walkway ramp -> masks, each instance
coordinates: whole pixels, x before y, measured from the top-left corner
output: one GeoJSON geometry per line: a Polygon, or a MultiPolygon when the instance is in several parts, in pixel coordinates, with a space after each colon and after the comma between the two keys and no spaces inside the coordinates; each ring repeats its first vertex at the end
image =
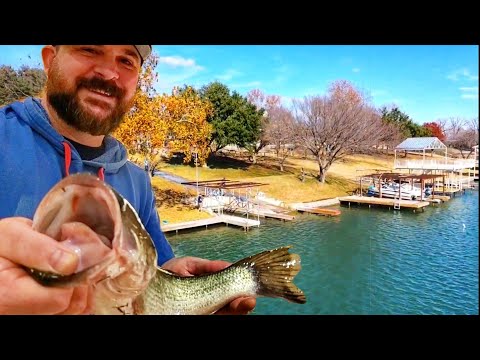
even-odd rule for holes
{"type": "Polygon", "coordinates": [[[185,222],[169,224],[163,224],[161,228],[163,232],[169,232],[195,228],[202,227],[208,227],[209,225],[213,225],[223,223],[227,225],[233,225],[242,227],[246,230],[251,227],[260,225],[260,221],[252,219],[247,219],[239,217],[227,215],[218,215],[210,218],[185,222]]]}

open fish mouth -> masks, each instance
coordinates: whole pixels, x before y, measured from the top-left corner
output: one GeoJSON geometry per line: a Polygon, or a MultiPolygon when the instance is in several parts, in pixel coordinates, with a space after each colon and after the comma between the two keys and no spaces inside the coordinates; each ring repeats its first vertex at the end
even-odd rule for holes
{"type": "Polygon", "coordinates": [[[102,198],[106,195],[93,188],[89,189],[79,188],[78,185],[68,185],[60,189],[63,191],[55,202],[48,211],[48,213],[37,226],[37,231],[42,232],[59,241],[64,241],[74,235],[68,230],[72,227],[77,228],[84,224],[96,235],[97,235],[103,244],[111,249],[114,238],[114,225],[113,215],[106,200],[102,198]]]}
{"type": "MultiPolygon", "coordinates": [[[[79,262],[75,273],[79,274],[88,269],[93,270],[81,277],[85,281],[93,281],[105,266],[113,261],[128,257],[134,256],[139,247],[132,236],[123,236],[121,212],[117,196],[99,179],[93,176],[79,174],[66,178],[56,185],[45,197],[39,205],[33,219],[33,228],[37,231],[52,237],[74,251],[79,256],[79,262]],[[90,268],[103,263],[104,265],[95,269],[90,268]]],[[[59,279],[62,277],[41,273],[40,279],[59,279]]],[[[34,274],[39,272],[32,270],[34,274]]]]}

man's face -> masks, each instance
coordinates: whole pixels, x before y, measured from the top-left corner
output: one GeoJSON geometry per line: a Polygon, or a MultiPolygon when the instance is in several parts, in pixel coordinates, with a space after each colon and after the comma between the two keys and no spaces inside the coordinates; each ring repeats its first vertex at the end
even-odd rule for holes
{"type": "Polygon", "coordinates": [[[133,45],[64,45],[57,47],[55,55],[48,66],[46,93],[48,101],[62,119],[71,126],[80,131],[95,135],[105,135],[110,133],[118,127],[124,115],[132,106],[137,84],[141,62],[140,56],[133,45]]]}

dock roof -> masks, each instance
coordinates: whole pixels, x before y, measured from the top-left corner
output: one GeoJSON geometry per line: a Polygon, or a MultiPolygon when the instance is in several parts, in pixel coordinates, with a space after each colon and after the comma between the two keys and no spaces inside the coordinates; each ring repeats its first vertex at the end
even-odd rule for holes
{"type": "Polygon", "coordinates": [[[395,150],[415,150],[419,151],[429,149],[445,149],[448,147],[442,143],[437,137],[418,137],[414,138],[408,138],[398,145],[396,146],[395,150]]]}

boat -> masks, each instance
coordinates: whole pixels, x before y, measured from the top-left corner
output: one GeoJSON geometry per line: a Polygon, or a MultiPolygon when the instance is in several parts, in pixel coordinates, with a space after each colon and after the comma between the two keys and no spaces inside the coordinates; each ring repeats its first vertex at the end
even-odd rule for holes
{"type": "MultiPolygon", "coordinates": [[[[411,187],[411,185],[404,183],[400,185],[394,182],[389,183],[383,183],[381,186],[381,196],[387,198],[393,198],[405,200],[420,200],[422,195],[420,189],[415,187],[411,187]]],[[[371,184],[368,189],[367,196],[373,196],[380,197],[380,192],[378,188],[371,184]]]]}

